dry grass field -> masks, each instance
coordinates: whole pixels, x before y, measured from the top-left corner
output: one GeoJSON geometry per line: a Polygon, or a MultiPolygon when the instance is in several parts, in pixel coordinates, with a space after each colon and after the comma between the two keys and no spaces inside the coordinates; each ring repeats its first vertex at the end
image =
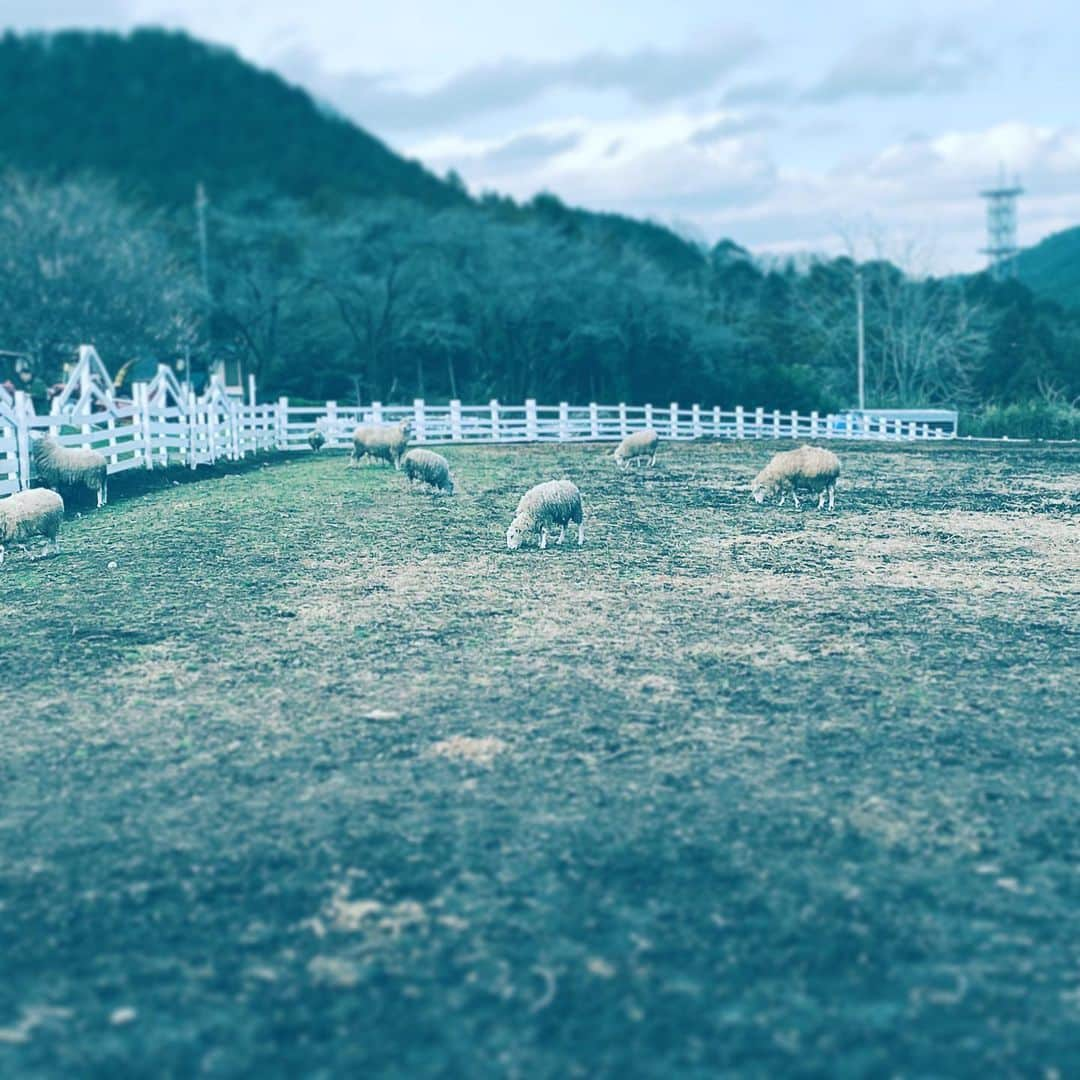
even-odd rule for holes
{"type": "Polygon", "coordinates": [[[460,491],[453,498],[410,491],[402,475],[324,455],[149,490],[67,521],[57,558],[10,557],[0,576],[0,1075],[460,1075],[464,1076],[989,1075],[1064,1077],[1080,1071],[1080,452],[1071,449],[839,446],[844,467],[835,514],[754,505],[747,486],[775,444],[663,446],[655,469],[619,473],[602,447],[449,448],[460,491]],[[518,496],[533,482],[570,476],[585,496],[587,544],[506,552],[504,533],[518,496]]]}

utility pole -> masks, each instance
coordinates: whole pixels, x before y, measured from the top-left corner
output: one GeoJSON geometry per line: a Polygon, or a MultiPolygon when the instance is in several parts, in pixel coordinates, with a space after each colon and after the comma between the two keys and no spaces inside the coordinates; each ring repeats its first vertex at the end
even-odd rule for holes
{"type": "Polygon", "coordinates": [[[857,348],[858,352],[857,365],[858,397],[858,407],[860,411],[865,410],[865,343],[863,278],[861,270],[856,270],[855,279],[857,314],[857,348]]]}
{"type": "MultiPolygon", "coordinates": [[[[208,202],[204,185],[200,180],[196,185],[195,206],[200,268],[206,315],[207,378],[209,379],[212,355],[211,338],[212,314],[212,298],[210,289],[208,259],[208,239],[206,219],[206,210],[208,202]]],[[[191,376],[189,355],[188,364],[188,380],[191,376]]]]}

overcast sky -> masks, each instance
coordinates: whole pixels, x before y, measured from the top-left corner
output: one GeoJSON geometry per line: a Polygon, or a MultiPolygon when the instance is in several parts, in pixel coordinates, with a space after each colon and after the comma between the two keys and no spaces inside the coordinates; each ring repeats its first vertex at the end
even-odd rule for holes
{"type": "Polygon", "coordinates": [[[420,159],[440,174],[454,167],[475,193],[491,188],[523,199],[546,189],[575,204],[654,218],[711,240],[726,236],[757,251],[838,250],[847,236],[877,231],[930,248],[937,271],[980,266],[985,214],[977,192],[1004,168],[1028,188],[1019,213],[1022,244],[1080,221],[1080,63],[1080,5],[1074,0],[1036,0],[1015,4],[943,0],[921,3],[762,0],[739,6],[699,0],[395,0],[95,0],[0,0],[0,26],[29,27],[167,25],[222,44],[302,85],[400,151],[420,159]]]}

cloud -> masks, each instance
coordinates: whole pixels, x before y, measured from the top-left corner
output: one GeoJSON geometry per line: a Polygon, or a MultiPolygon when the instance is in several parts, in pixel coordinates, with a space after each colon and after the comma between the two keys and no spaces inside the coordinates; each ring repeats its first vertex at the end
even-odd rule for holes
{"type": "Polygon", "coordinates": [[[630,120],[599,123],[583,119],[520,133],[506,142],[444,135],[408,147],[408,151],[438,170],[456,169],[474,189],[499,189],[525,200],[542,190],[550,190],[566,200],[596,209],[665,216],[665,220],[687,216],[703,207],[711,208],[761,197],[774,183],[775,167],[760,135],[735,133],[738,118],[721,112],[699,117],[671,110],[630,120]],[[528,160],[522,162],[517,151],[526,149],[528,160]],[[726,124],[732,129],[728,135],[720,134],[726,124]]]}
{"type": "Polygon", "coordinates": [[[722,98],[722,104],[730,106],[760,105],[777,104],[789,100],[794,94],[791,86],[785,79],[763,79],[734,85],[725,92],[722,98]]]}
{"type": "Polygon", "coordinates": [[[987,57],[960,29],[952,27],[931,28],[912,23],[860,40],[804,97],[812,103],[829,104],[857,97],[893,97],[917,94],[940,94],[961,91],[970,85],[979,71],[988,65],[987,57]]]}
{"type": "Polygon", "coordinates": [[[561,134],[549,134],[542,132],[534,132],[515,136],[487,152],[482,159],[485,165],[496,168],[534,166],[548,161],[578,146],[582,135],[577,132],[568,132],[561,134]]]}
{"type": "Polygon", "coordinates": [[[135,21],[130,3],[123,0],[98,0],[92,4],[82,0],[4,0],[0,13],[0,29],[29,30],[51,30],[74,27],[128,27],[135,21]]]}
{"type": "Polygon", "coordinates": [[[717,141],[737,136],[761,132],[778,126],[780,120],[773,114],[762,111],[752,113],[734,113],[700,129],[691,136],[691,142],[699,146],[706,146],[717,141]]]}
{"type": "Polygon", "coordinates": [[[713,36],[679,50],[642,49],[631,53],[591,52],[559,61],[528,61],[513,58],[465,70],[436,88],[421,90],[406,89],[393,76],[364,73],[333,74],[323,69],[310,51],[295,49],[277,58],[276,66],[368,127],[393,130],[428,129],[454,124],[485,114],[520,107],[552,91],[564,89],[622,93],[640,105],[658,106],[709,89],[763,49],[762,38],[750,32],[735,31],[713,36]]]}

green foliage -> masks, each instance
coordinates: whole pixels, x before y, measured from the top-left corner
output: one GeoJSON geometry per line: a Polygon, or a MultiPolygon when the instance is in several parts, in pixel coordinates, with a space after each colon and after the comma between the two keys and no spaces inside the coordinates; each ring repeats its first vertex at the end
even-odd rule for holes
{"type": "Polygon", "coordinates": [[[912,278],[881,259],[859,268],[847,258],[765,270],[730,240],[707,250],[656,224],[574,209],[547,193],[523,205],[491,193],[473,201],[458,177],[436,178],[279,78],[180,34],[139,30],[131,35],[80,33],[0,37],[0,165],[13,170],[0,190],[1,348],[31,354],[35,377],[54,378],[78,342],[94,343],[111,364],[137,355],[169,360],[190,349],[196,375],[224,356],[258,377],[263,393],[338,400],[489,399],[672,401],[826,410],[850,407],[855,399],[854,279],[860,269],[865,287],[868,401],[872,405],[982,404],[1080,396],[1080,317],[1036,297],[1020,283],[912,278]],[[197,181],[209,189],[210,298],[201,289],[191,201],[197,181]]]}
{"type": "Polygon", "coordinates": [[[1017,259],[1017,270],[1020,280],[1039,296],[1055,301],[1065,307],[1080,312],[1080,227],[1074,227],[1051,235],[1036,245],[1021,252],[1017,259]]]}
{"type": "Polygon", "coordinates": [[[990,405],[970,416],[962,415],[960,434],[980,437],[999,437],[1071,440],[1080,440],[1080,408],[1064,403],[1033,400],[1004,405],[990,405]]]}

